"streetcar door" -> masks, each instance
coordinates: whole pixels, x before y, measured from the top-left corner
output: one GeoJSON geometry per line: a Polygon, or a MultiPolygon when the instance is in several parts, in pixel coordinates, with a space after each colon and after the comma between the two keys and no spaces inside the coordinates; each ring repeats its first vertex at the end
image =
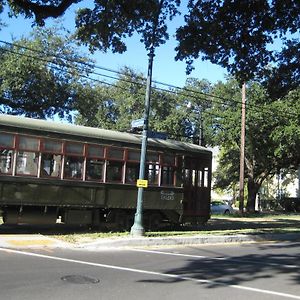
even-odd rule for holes
{"type": "Polygon", "coordinates": [[[185,158],[184,171],[184,216],[194,217],[192,219],[197,222],[199,216],[199,220],[205,218],[209,216],[210,195],[211,181],[211,170],[209,162],[201,159],[191,158],[185,158]]]}

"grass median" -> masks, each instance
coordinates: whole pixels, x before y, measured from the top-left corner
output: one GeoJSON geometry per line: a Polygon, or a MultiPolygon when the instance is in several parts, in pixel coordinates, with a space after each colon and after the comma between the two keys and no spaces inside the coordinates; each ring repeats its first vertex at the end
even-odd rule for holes
{"type": "MultiPolygon", "coordinates": [[[[183,226],[171,229],[169,227],[156,232],[145,232],[145,237],[162,237],[183,236],[206,235],[250,235],[283,233],[300,233],[300,214],[289,214],[267,213],[258,213],[260,214],[245,215],[241,216],[237,214],[227,216],[223,215],[213,215],[206,225],[200,226],[183,226]]],[[[62,233],[52,235],[52,237],[57,238],[72,243],[82,243],[95,241],[96,239],[107,238],[111,238],[130,237],[130,232],[98,232],[90,230],[86,230],[82,232],[62,233]]]]}

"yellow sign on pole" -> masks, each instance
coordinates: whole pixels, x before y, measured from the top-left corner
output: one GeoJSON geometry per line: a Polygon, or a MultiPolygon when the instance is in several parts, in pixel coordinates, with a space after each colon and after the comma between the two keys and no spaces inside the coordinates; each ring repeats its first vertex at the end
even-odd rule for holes
{"type": "Polygon", "coordinates": [[[146,180],[138,179],[137,182],[137,187],[141,187],[146,188],[148,187],[148,180],[146,180]]]}

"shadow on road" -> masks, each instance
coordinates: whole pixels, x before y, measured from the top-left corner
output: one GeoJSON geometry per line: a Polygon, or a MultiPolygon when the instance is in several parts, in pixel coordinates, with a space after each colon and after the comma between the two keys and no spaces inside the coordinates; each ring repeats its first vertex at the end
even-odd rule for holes
{"type": "MultiPolygon", "coordinates": [[[[184,267],[166,270],[165,273],[179,276],[175,278],[166,278],[155,280],[141,280],[142,283],[174,283],[185,280],[184,278],[191,278],[195,280],[199,280],[199,282],[208,288],[214,288],[231,285],[242,285],[246,283],[249,287],[249,283],[261,279],[270,279],[278,277],[278,275],[284,275],[293,287],[294,285],[299,291],[300,279],[300,275],[299,271],[300,267],[300,254],[277,254],[268,252],[270,253],[258,254],[250,254],[233,257],[225,257],[213,258],[189,259],[184,267]],[[200,282],[202,280],[207,280],[207,282],[200,282]]],[[[285,243],[285,247],[300,247],[300,243],[285,243]]],[[[281,244],[269,246],[274,250],[279,247],[283,247],[281,244]]]]}

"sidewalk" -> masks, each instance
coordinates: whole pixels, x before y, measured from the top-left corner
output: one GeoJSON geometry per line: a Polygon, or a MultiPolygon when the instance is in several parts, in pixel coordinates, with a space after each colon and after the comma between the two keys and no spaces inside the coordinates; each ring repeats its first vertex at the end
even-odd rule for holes
{"type": "Polygon", "coordinates": [[[12,248],[16,249],[31,248],[58,248],[56,247],[63,248],[71,246],[68,243],[49,237],[39,234],[0,234],[0,248],[12,248]]]}

